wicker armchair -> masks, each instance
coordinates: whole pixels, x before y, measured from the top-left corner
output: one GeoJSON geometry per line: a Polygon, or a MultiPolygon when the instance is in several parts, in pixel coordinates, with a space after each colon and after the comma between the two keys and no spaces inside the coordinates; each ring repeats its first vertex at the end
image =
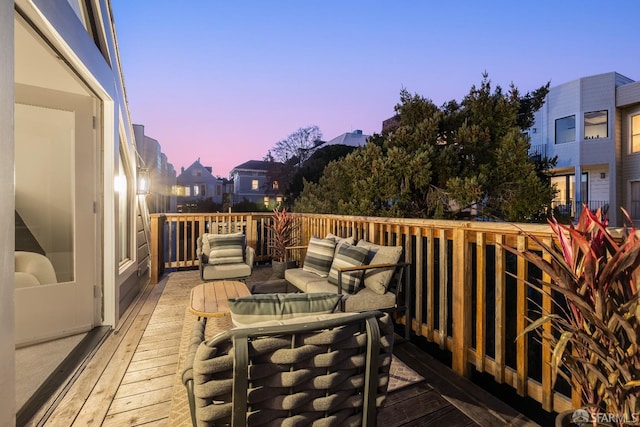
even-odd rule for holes
{"type": "Polygon", "coordinates": [[[193,425],[198,427],[220,425],[243,426],[301,425],[342,426],[376,426],[377,409],[385,402],[388,384],[393,342],[393,324],[388,314],[375,311],[360,313],[339,313],[275,322],[266,322],[257,327],[232,329],[204,341],[205,318],[196,323],[182,378],[189,396],[193,425]]]}

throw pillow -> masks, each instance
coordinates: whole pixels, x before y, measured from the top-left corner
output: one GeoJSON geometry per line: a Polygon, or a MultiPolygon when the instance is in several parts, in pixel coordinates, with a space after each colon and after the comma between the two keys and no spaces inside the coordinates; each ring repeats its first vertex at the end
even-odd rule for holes
{"type": "MultiPolygon", "coordinates": [[[[368,249],[351,245],[347,243],[343,243],[339,247],[333,260],[330,271],[328,281],[333,284],[338,285],[338,268],[349,267],[357,267],[363,265],[368,253],[368,249]]],[[[342,273],[342,288],[349,293],[356,293],[360,286],[363,273],[361,270],[342,273]]]]}
{"type": "Polygon", "coordinates": [[[331,266],[334,254],[335,244],[332,239],[322,239],[315,237],[311,237],[304,260],[303,266],[303,270],[317,274],[322,277],[327,277],[331,266]]]}
{"type": "MultiPolygon", "coordinates": [[[[378,264],[397,264],[400,260],[402,250],[402,246],[381,246],[362,240],[358,242],[357,246],[367,248],[369,252],[370,261],[367,264],[373,265],[378,264]]],[[[387,290],[394,272],[395,268],[378,268],[365,271],[364,277],[364,286],[369,289],[378,294],[384,294],[387,290]]]]}
{"type": "Polygon", "coordinates": [[[244,235],[241,233],[233,233],[231,234],[208,234],[207,237],[210,247],[209,260],[209,264],[219,265],[220,264],[225,264],[240,263],[244,262],[243,253],[243,245],[244,235]]]}
{"type": "Polygon", "coordinates": [[[336,243],[336,249],[341,244],[346,242],[352,245],[355,244],[355,240],[353,236],[352,236],[345,238],[340,237],[329,232],[325,238],[328,239],[333,239],[336,243]]]}
{"type": "Polygon", "coordinates": [[[259,322],[271,320],[284,320],[305,315],[313,315],[331,313],[335,310],[341,299],[340,295],[333,293],[301,293],[279,294],[259,294],[229,299],[229,304],[233,325],[238,326],[247,326],[259,322]]]}

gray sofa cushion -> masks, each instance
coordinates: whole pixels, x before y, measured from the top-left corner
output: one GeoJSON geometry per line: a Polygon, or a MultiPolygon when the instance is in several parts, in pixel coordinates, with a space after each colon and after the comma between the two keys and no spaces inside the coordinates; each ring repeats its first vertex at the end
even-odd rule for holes
{"type": "Polygon", "coordinates": [[[214,280],[219,280],[233,278],[241,278],[250,276],[252,271],[250,266],[243,262],[233,264],[221,264],[217,265],[209,264],[205,265],[202,270],[202,279],[207,281],[214,280]]]}
{"type": "Polygon", "coordinates": [[[277,294],[261,294],[229,299],[229,306],[234,326],[246,326],[254,323],[272,320],[285,320],[304,315],[315,315],[331,313],[336,309],[341,299],[340,295],[333,293],[307,293],[277,294]]]}
{"type": "MultiPolygon", "coordinates": [[[[329,274],[328,281],[337,286],[339,283],[339,268],[350,267],[359,267],[363,264],[368,254],[368,248],[358,247],[344,242],[339,245],[332,262],[329,274]]],[[[343,272],[341,276],[342,280],[342,286],[343,290],[351,294],[356,293],[361,283],[363,271],[353,271],[349,272],[343,272]]]]}
{"type": "Polygon", "coordinates": [[[327,277],[329,273],[333,259],[335,248],[335,241],[332,239],[322,239],[315,237],[311,237],[304,260],[303,267],[304,270],[318,275],[322,277],[327,277]]]}
{"type": "MultiPolygon", "coordinates": [[[[366,248],[370,251],[372,257],[368,264],[372,265],[383,264],[397,264],[400,260],[403,248],[400,246],[381,246],[362,240],[360,240],[356,246],[366,248]]],[[[394,268],[378,269],[367,270],[364,275],[364,286],[381,295],[387,291],[394,272],[394,268]]]]}
{"type": "Polygon", "coordinates": [[[379,310],[394,308],[396,305],[395,293],[389,292],[382,295],[376,293],[368,288],[362,288],[358,293],[352,295],[348,294],[343,296],[344,312],[358,312],[376,309],[379,310]]]}
{"type": "Polygon", "coordinates": [[[207,234],[203,236],[203,251],[207,250],[204,244],[208,241],[210,249],[208,262],[211,264],[229,264],[244,263],[243,248],[244,235],[241,233],[234,233],[232,234],[207,234]]]}
{"type": "MultiPolygon", "coordinates": [[[[314,283],[325,283],[329,285],[327,279],[320,276],[312,272],[306,271],[302,268],[286,269],[285,272],[285,280],[290,283],[303,292],[312,292],[308,290],[308,286],[314,283]]],[[[330,285],[332,286],[332,292],[336,293],[338,288],[334,285],[330,285]]]]}

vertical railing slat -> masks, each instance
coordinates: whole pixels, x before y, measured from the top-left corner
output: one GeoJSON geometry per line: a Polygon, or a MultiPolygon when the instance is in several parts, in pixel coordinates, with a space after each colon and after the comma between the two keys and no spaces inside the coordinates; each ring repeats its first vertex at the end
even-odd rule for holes
{"type": "Polygon", "coordinates": [[[476,369],[480,372],[484,372],[485,359],[486,355],[486,311],[487,307],[486,300],[486,278],[485,233],[479,231],[476,235],[476,317],[475,321],[476,327],[476,369]]]}
{"type": "MultiPolygon", "coordinates": [[[[517,297],[516,336],[520,336],[526,327],[527,307],[527,287],[526,282],[528,279],[528,262],[522,257],[517,257],[517,297]]],[[[527,347],[528,349],[528,336],[523,336],[516,340],[516,367],[517,371],[516,382],[516,390],[520,396],[526,396],[527,390],[528,366],[527,347]]],[[[517,249],[524,252],[527,248],[527,237],[520,234],[517,238],[517,249]]]]}
{"type": "Polygon", "coordinates": [[[448,243],[446,235],[446,229],[442,228],[439,234],[439,316],[439,345],[442,350],[446,349],[446,345],[448,332],[447,324],[448,316],[448,294],[447,290],[448,286],[448,243]]]}
{"type": "Polygon", "coordinates": [[[500,245],[504,243],[504,235],[499,234],[495,236],[495,308],[494,322],[495,350],[494,358],[496,366],[494,372],[494,379],[499,383],[503,383],[505,379],[506,332],[506,293],[505,280],[506,262],[505,251],[500,245]]]}

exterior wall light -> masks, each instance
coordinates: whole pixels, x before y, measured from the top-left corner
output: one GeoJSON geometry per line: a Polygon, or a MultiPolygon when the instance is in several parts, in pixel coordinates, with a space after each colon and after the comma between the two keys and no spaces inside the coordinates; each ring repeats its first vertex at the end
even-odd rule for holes
{"type": "Polygon", "coordinates": [[[150,190],[150,174],[148,168],[138,168],[137,173],[137,186],[136,190],[138,195],[145,195],[149,194],[150,190]]]}

